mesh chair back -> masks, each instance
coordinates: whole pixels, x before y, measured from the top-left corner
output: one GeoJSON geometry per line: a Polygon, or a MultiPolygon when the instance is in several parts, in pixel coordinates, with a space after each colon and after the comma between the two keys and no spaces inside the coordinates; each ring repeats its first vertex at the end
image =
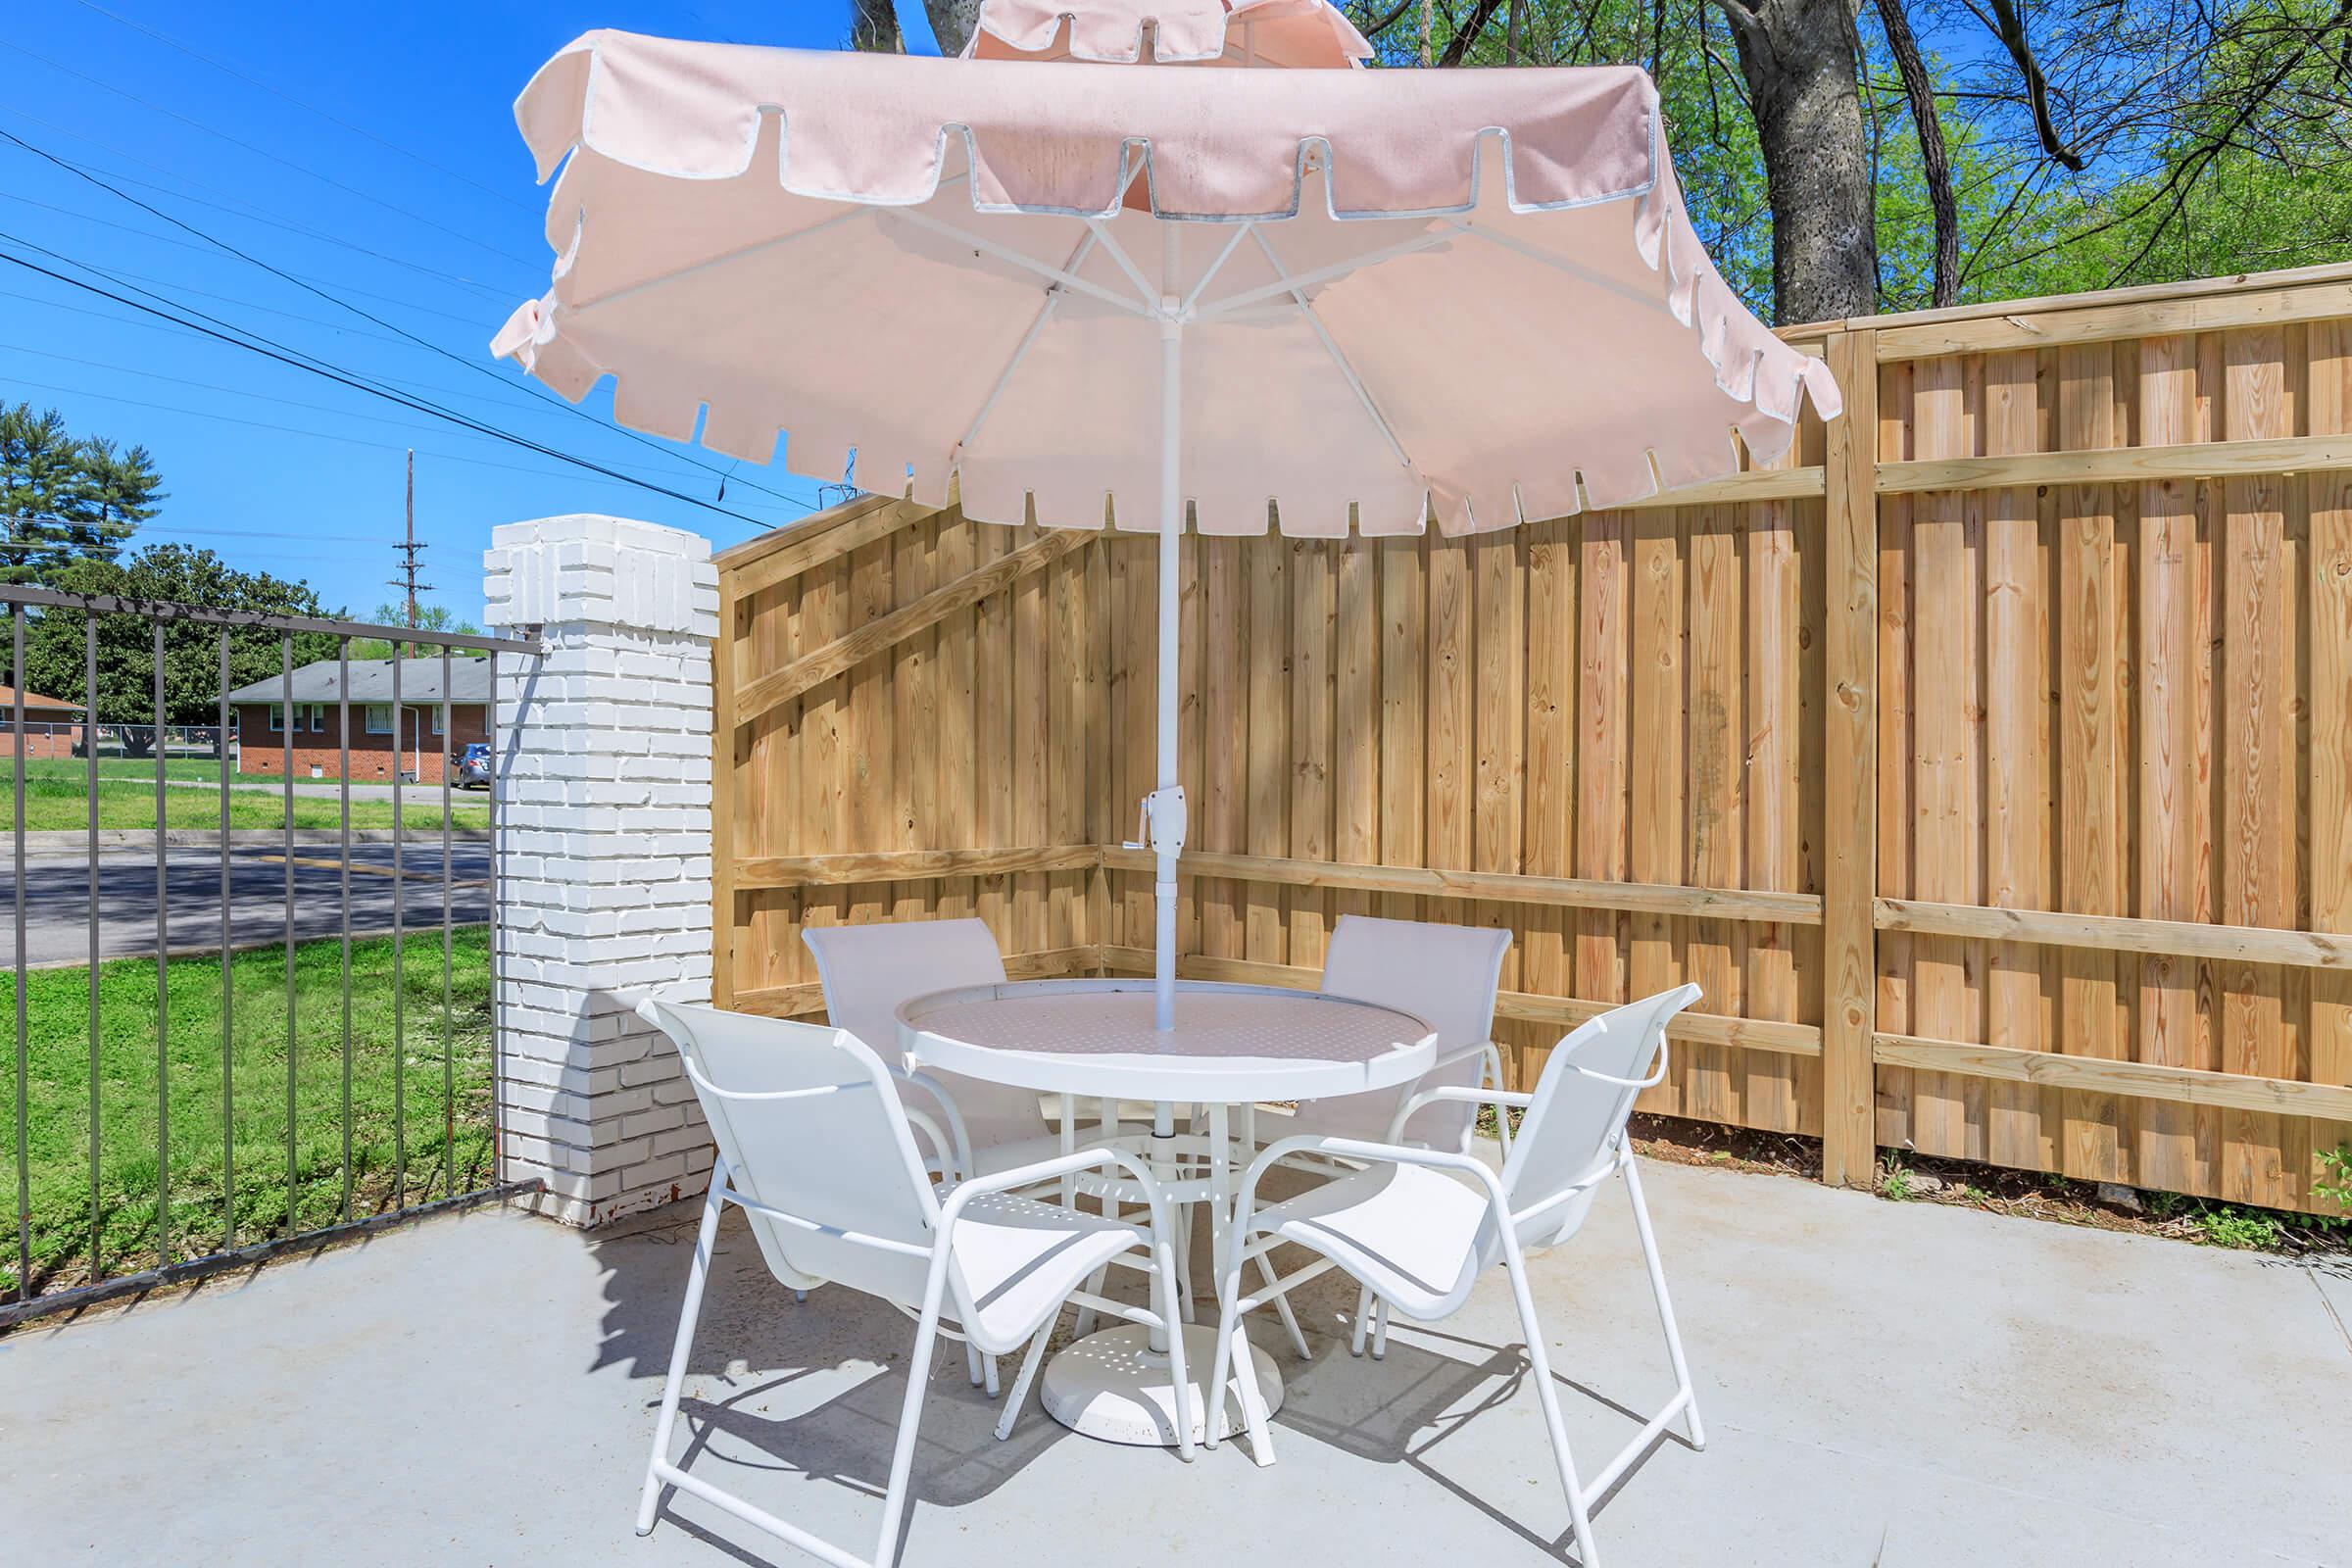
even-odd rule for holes
{"type": "MultiPolygon", "coordinates": [[[[945,989],[1004,982],[1006,976],[995,936],[983,921],[968,918],[805,928],[803,937],[814,956],[830,1021],[895,1060],[899,1059],[896,1010],[909,999],[945,989]]],[[[1035,1138],[1049,1131],[1036,1094],[952,1074],[935,1074],[953,1097],[975,1148],[1035,1138]]],[[[906,1091],[916,1109],[938,1116],[928,1093],[918,1088],[906,1091]]]]}
{"type": "MultiPolygon", "coordinates": [[[[1701,995],[1697,985],[1685,985],[1591,1018],[1560,1041],[1547,1059],[1500,1178],[1513,1212],[1520,1212],[1602,1172],[1615,1157],[1642,1080],[1664,1065],[1667,1022],[1701,995]]],[[[1591,1207],[1594,1188],[1580,1193],[1522,1225],[1520,1240],[1526,1246],[1557,1244],[1574,1233],[1591,1207]]]]}
{"type": "MultiPolygon", "coordinates": [[[[1340,917],[1329,941],[1321,987],[1324,992],[1397,1008],[1422,1018],[1436,1034],[1440,1057],[1490,1039],[1500,967],[1512,938],[1508,930],[1425,923],[1349,914],[1340,917]]],[[[1396,1106],[1413,1091],[1441,1084],[1476,1086],[1482,1063],[1476,1055],[1432,1072],[1404,1091],[1353,1095],[1300,1105],[1294,1131],[1386,1142],[1396,1106]]],[[[1406,1141],[1435,1149],[1467,1150],[1478,1108],[1460,1102],[1439,1102],[1418,1111],[1402,1133],[1406,1141]]]]}
{"type": "Polygon", "coordinates": [[[881,1060],[863,1043],[840,1029],[654,1000],[643,1007],[676,1043],[735,1191],[803,1224],[750,1210],[749,1223],[772,1271],[797,1289],[832,1280],[899,1302],[920,1301],[925,1260],[858,1244],[841,1233],[881,1238],[927,1249],[940,1211],[893,1081],[881,1060]]]}

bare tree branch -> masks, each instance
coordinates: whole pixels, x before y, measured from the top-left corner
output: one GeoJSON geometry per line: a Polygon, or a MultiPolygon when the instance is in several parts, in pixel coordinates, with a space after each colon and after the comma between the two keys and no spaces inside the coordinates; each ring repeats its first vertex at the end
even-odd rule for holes
{"type": "Polygon", "coordinates": [[[2086,159],[2060,137],[2049,110],[2048,86],[2041,67],[2035,57],[2014,0],[1987,0],[1995,17],[1994,32],[2001,40],[2024,78],[2035,127],[2047,155],[2071,171],[2081,172],[2086,166],[2086,159]]]}
{"type": "Polygon", "coordinates": [[[1501,5],[1501,0],[1478,0],[1471,15],[1454,32],[1438,64],[1441,68],[1454,68],[1460,65],[1467,51],[1475,42],[1501,5]]]}

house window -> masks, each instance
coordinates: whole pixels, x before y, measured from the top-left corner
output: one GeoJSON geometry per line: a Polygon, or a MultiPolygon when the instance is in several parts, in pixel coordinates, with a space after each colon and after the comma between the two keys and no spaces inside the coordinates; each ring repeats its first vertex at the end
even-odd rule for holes
{"type": "Polygon", "coordinates": [[[365,718],[366,732],[372,735],[388,735],[394,733],[393,710],[390,704],[369,704],[366,706],[365,718]]]}
{"type": "Polygon", "coordinates": [[[269,730],[273,733],[282,733],[286,726],[286,705],[279,703],[269,704],[269,730]]]}
{"type": "Polygon", "coordinates": [[[445,709],[444,705],[434,705],[429,710],[431,716],[431,733],[437,736],[446,733],[444,720],[445,709]]]}

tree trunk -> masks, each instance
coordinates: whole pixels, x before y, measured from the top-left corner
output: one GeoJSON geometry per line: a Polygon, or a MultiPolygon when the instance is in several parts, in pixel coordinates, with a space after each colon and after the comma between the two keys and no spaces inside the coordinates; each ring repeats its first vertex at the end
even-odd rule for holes
{"type": "Polygon", "coordinates": [[[1932,277],[1932,304],[1936,307],[1949,306],[1956,298],[1959,268],[1959,222],[1948,156],[1929,72],[1908,22],[1903,0],[1877,0],[1886,37],[1901,75],[1922,153],[1924,174],[1934,218],[1935,249],[1932,277]]]}
{"type": "Polygon", "coordinates": [[[931,24],[941,54],[952,57],[960,54],[970,39],[980,9],[980,0],[924,0],[924,11],[931,24]]]}
{"type": "Polygon", "coordinates": [[[1877,306],[1877,260],[1868,145],[1859,100],[1857,66],[1860,50],[1854,5],[1847,0],[1716,0],[1730,21],[1752,100],[1774,217],[1775,320],[1786,323],[1872,314],[1877,306]]]}
{"type": "Polygon", "coordinates": [[[853,0],[852,48],[862,51],[898,53],[904,52],[904,43],[893,0],[853,0]]]}

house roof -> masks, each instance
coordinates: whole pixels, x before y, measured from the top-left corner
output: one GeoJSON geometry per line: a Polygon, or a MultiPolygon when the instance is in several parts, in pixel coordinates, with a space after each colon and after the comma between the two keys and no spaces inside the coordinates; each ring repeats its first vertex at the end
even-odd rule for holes
{"type": "MultiPolygon", "coordinates": [[[[23,695],[23,702],[27,712],[42,710],[80,712],[82,708],[78,705],[25,691],[23,695]]],[[[13,713],[18,695],[15,688],[0,684],[0,713],[13,713]]]]}
{"type": "MultiPolygon", "coordinates": [[[[225,695],[228,703],[331,702],[342,700],[337,661],[321,661],[298,667],[293,673],[290,696],[283,676],[271,675],[232,690],[225,695]]],[[[492,696],[488,657],[453,655],[449,661],[451,682],[450,701],[462,704],[486,704],[492,696]]],[[[442,659],[437,656],[400,661],[400,700],[405,704],[441,702],[442,659]]],[[[354,703],[389,703],[393,696],[393,660],[351,661],[349,700],[354,703]]]]}

